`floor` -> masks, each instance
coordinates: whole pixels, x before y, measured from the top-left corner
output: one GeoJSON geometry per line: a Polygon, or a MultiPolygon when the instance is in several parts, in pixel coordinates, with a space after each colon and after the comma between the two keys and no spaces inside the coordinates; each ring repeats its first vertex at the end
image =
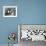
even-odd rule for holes
{"type": "MultiPolygon", "coordinates": [[[[20,45],[16,44],[12,45],[15,46],[46,46],[46,42],[44,41],[45,42],[41,41],[36,41],[32,42],[31,40],[25,41],[26,40],[21,40],[19,44],[20,45]]],[[[0,44],[0,46],[8,46],[8,44],[0,44]]],[[[11,46],[11,45],[10,44],[10,46],[11,46]]]]}
{"type": "MultiPolygon", "coordinates": [[[[8,44],[0,44],[0,46],[8,46],[8,44]]],[[[13,44],[15,45],[9,45],[12,46],[18,46],[18,44],[13,44]]]]}
{"type": "Polygon", "coordinates": [[[21,40],[20,42],[20,46],[46,46],[46,42],[44,41],[36,41],[32,42],[31,40],[25,41],[26,40],[21,40]]]}

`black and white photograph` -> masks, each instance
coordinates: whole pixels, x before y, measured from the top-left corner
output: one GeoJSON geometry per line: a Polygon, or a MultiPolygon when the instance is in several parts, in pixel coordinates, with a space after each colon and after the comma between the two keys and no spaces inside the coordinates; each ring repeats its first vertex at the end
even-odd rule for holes
{"type": "Polygon", "coordinates": [[[3,17],[17,17],[17,6],[3,6],[3,17]]]}
{"type": "Polygon", "coordinates": [[[22,24],[18,25],[18,37],[19,39],[18,40],[20,44],[20,46],[30,46],[35,43],[37,44],[38,43],[45,42],[46,40],[46,25],[37,25],[25,24],[22,24]]]}

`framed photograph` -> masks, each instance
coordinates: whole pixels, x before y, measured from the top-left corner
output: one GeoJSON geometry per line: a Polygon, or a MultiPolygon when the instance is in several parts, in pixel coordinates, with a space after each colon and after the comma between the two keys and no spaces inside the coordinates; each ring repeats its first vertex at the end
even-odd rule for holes
{"type": "Polygon", "coordinates": [[[27,42],[27,40],[36,41],[46,41],[46,25],[43,24],[43,25],[34,24],[36,25],[32,24],[19,24],[18,27],[18,41],[21,42],[22,40],[26,40],[27,42]]]}
{"type": "Polygon", "coordinates": [[[17,17],[17,6],[3,6],[3,17],[17,17]]]}

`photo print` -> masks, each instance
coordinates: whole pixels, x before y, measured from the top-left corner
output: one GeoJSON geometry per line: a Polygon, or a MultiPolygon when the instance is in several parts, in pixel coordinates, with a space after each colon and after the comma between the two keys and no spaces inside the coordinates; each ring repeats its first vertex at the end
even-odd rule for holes
{"type": "Polygon", "coordinates": [[[17,17],[17,6],[3,6],[3,17],[17,17]]]}

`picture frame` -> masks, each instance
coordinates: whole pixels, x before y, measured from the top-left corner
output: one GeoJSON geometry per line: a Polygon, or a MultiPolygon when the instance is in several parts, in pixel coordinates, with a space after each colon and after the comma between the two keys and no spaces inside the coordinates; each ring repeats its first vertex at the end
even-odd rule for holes
{"type": "MultiPolygon", "coordinates": [[[[20,41],[25,39],[25,40],[31,40],[31,41],[46,41],[46,24],[18,24],[18,42],[20,42],[20,41]],[[26,35],[22,35],[22,33],[21,33],[22,31],[27,31],[28,30],[28,33],[27,33],[28,34],[28,38],[22,37],[26,35]],[[31,32],[33,33],[31,34],[31,32]],[[29,36],[31,36],[30,38],[29,36]],[[23,38],[21,39],[21,37],[23,38]],[[36,31],[36,32],[33,32],[36,31]],[[30,34],[30,35],[29,34],[30,34]],[[39,35],[39,36],[38,36],[39,35]],[[36,37],[37,36],[37,37],[36,37]],[[32,37],[32,38],[31,38],[32,37]],[[39,37],[39,38],[38,38],[39,37]]],[[[24,34],[24,32],[23,33],[24,34]]]]}
{"type": "Polygon", "coordinates": [[[3,17],[17,17],[17,6],[3,6],[3,17]]]}

